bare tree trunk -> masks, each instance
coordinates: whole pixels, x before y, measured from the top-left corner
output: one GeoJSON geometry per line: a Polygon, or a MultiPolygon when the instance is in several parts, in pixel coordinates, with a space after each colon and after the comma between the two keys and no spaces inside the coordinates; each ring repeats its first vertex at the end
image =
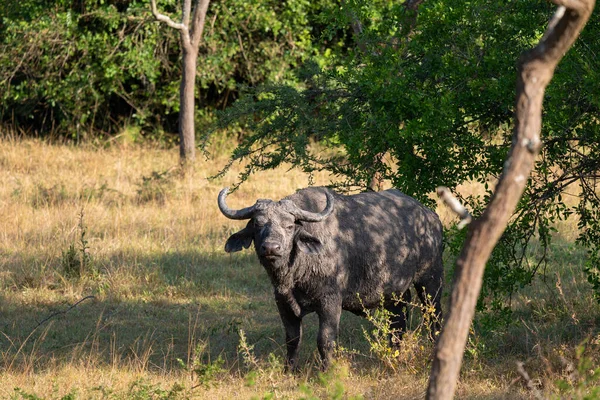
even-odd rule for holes
{"type": "Polygon", "coordinates": [[[183,10],[181,23],[177,23],[167,16],[159,13],[156,6],[156,0],[151,0],[151,10],[157,21],[165,23],[169,26],[180,31],[180,38],[182,49],[182,77],[180,87],[180,102],[179,125],[180,147],[180,164],[189,165],[195,161],[195,83],[198,51],[203,32],[207,10],[210,0],[197,0],[193,10],[193,16],[190,23],[190,17],[192,13],[192,0],[183,0],[182,6],[183,10]]]}
{"type": "Polygon", "coordinates": [[[481,287],[485,265],[492,251],[503,232],[522,194],[540,148],[541,115],[544,92],[553,75],[557,64],[576,39],[592,12],[596,0],[552,0],[559,6],[539,44],[521,57],[518,72],[515,124],[511,149],[505,163],[504,169],[490,203],[480,218],[472,223],[457,263],[450,309],[441,335],[437,343],[427,394],[427,399],[451,399],[454,395],[465,346],[476,303],[481,287]]]}
{"type": "Polygon", "coordinates": [[[192,164],[195,160],[195,83],[197,60],[197,50],[193,49],[188,50],[184,48],[182,62],[182,76],[180,88],[180,102],[179,125],[180,147],[180,160],[181,164],[192,164]]]}

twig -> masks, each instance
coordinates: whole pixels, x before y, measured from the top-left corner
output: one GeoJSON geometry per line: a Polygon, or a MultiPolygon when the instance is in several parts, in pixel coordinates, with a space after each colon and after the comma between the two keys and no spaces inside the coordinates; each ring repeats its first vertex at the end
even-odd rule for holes
{"type": "Polygon", "coordinates": [[[158,21],[166,23],[169,26],[175,29],[188,33],[188,27],[182,23],[177,23],[170,18],[170,17],[165,15],[158,12],[156,4],[156,0],[151,0],[151,9],[153,14],[158,21]]]}
{"type": "Polygon", "coordinates": [[[523,362],[517,360],[517,371],[522,378],[525,382],[527,387],[531,392],[534,397],[539,400],[545,400],[541,393],[537,387],[533,382],[529,376],[526,370],[525,370],[523,362]]]}
{"type": "Polygon", "coordinates": [[[447,187],[441,186],[437,188],[437,193],[441,200],[454,212],[459,216],[461,220],[457,225],[458,229],[462,229],[471,222],[472,218],[470,213],[450,191],[447,187]]]}
{"type": "Polygon", "coordinates": [[[32,331],[32,332],[36,330],[41,325],[49,320],[54,317],[61,314],[65,314],[77,306],[81,303],[86,300],[96,298],[92,294],[81,299],[75,303],[65,310],[59,311],[56,312],[50,315],[37,324],[35,328],[32,331]]]}

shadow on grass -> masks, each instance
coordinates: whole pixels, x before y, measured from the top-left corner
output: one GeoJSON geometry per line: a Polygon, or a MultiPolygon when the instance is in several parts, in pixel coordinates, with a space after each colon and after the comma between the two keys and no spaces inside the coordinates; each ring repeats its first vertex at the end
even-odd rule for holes
{"type": "MultiPolygon", "coordinates": [[[[273,289],[265,272],[251,251],[235,255],[209,254],[189,250],[145,256],[122,251],[98,262],[97,273],[85,279],[81,293],[74,301],[68,289],[81,283],[68,282],[56,288],[40,287],[13,287],[0,292],[0,364],[4,369],[43,368],[77,361],[144,369],[151,368],[168,371],[181,367],[180,359],[186,364],[191,363],[197,343],[205,344],[204,349],[198,356],[205,363],[222,356],[230,370],[238,363],[239,329],[243,330],[258,360],[267,360],[272,353],[282,361],[285,353],[283,329],[272,294],[273,289]],[[85,296],[94,296],[71,308],[74,303],[85,296]]],[[[349,314],[344,316],[341,328],[341,341],[345,347],[367,351],[366,342],[362,336],[361,320],[349,314]]],[[[302,354],[304,362],[309,362],[315,357],[317,320],[314,314],[305,318],[305,333],[302,354]]]]}
{"type": "MultiPolygon", "coordinates": [[[[182,368],[179,359],[188,364],[197,343],[206,343],[205,351],[198,355],[204,363],[222,356],[228,369],[235,371],[240,362],[238,351],[240,328],[244,331],[257,359],[266,363],[272,353],[282,361],[285,353],[283,328],[273,298],[273,289],[264,270],[251,250],[232,255],[187,249],[180,251],[157,252],[140,256],[138,251],[118,251],[96,261],[97,272],[78,281],[60,281],[57,262],[44,268],[44,254],[13,255],[3,260],[2,274],[18,274],[26,264],[31,266],[31,277],[16,285],[17,278],[5,278],[0,293],[0,368],[22,370],[88,362],[92,365],[125,366],[169,372],[182,368]],[[39,326],[42,321],[55,313],[67,310],[76,301],[88,295],[94,296],[66,312],[57,314],[39,326]]],[[[600,313],[581,272],[582,252],[569,248],[554,250],[550,273],[561,273],[564,295],[559,295],[558,289],[548,284],[533,286],[523,293],[524,299],[515,307],[514,322],[508,329],[478,334],[476,342],[469,350],[478,353],[472,357],[467,354],[466,360],[507,363],[534,357],[537,346],[555,347],[564,344],[575,346],[585,338],[596,335],[600,313]]],[[[372,326],[365,320],[344,312],[340,328],[340,343],[344,348],[369,355],[369,346],[363,335],[363,327],[372,330],[372,326]]],[[[319,323],[313,313],[304,319],[304,338],[301,350],[301,366],[312,362],[316,356],[316,331],[319,323]]],[[[360,357],[357,366],[362,369],[373,363],[360,357]]]]}

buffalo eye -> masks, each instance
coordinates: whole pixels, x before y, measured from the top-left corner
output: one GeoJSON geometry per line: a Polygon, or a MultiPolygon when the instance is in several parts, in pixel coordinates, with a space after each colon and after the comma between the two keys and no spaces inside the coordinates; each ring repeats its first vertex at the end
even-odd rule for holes
{"type": "Polygon", "coordinates": [[[257,228],[261,228],[265,226],[266,225],[266,221],[262,220],[254,220],[254,226],[257,228]]]}
{"type": "Polygon", "coordinates": [[[285,227],[287,228],[285,229],[289,230],[293,230],[295,229],[295,225],[289,225],[285,227]]]}

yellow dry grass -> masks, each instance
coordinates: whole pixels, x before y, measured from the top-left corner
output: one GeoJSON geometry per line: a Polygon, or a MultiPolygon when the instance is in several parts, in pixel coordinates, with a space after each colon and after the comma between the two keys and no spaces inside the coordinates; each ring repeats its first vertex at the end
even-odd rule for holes
{"type": "MultiPolygon", "coordinates": [[[[178,152],[148,145],[107,147],[54,145],[38,140],[0,140],[0,389],[0,398],[33,394],[49,399],[72,395],[77,398],[186,398],[225,399],[270,396],[274,398],[333,397],[341,384],[347,399],[353,395],[376,399],[423,397],[427,378],[427,368],[391,373],[369,357],[359,322],[349,317],[342,324],[345,347],[362,354],[343,356],[339,369],[327,379],[319,380],[313,359],[315,319],[309,319],[303,349],[306,365],[298,376],[283,375],[281,368],[283,334],[271,296],[270,283],[250,251],[226,257],[222,250],[226,237],[244,225],[221,216],[215,201],[220,189],[236,181],[237,166],[221,179],[207,180],[225,164],[227,157],[220,155],[207,161],[200,159],[195,168],[183,176],[177,171],[178,152]],[[73,245],[78,255],[81,243],[80,212],[91,263],[81,278],[68,277],[64,268],[69,246],[73,245]],[[224,355],[223,369],[199,386],[199,378],[181,365],[192,366],[195,357],[204,365],[216,365],[218,355],[224,355]],[[246,331],[258,364],[252,369],[244,366],[237,349],[239,327],[246,331]],[[87,296],[95,296],[70,309],[70,305],[87,296]],[[196,345],[206,343],[204,351],[196,345]],[[254,370],[255,382],[249,380],[254,370]]],[[[506,352],[506,363],[487,364],[477,344],[470,345],[472,354],[459,387],[459,398],[528,398],[523,385],[514,383],[513,353],[506,352]]],[[[232,208],[250,205],[258,198],[280,198],[308,184],[308,177],[298,171],[283,169],[258,173],[227,199],[232,208]]],[[[315,184],[328,184],[330,177],[324,173],[314,176],[315,184]]]]}

